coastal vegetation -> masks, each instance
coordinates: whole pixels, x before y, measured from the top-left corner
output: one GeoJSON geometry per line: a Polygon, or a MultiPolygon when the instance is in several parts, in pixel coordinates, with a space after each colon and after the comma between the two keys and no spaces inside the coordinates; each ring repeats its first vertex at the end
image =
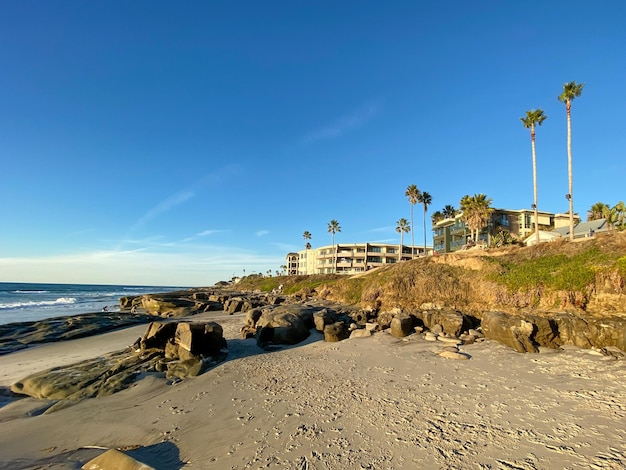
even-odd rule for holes
{"type": "Polygon", "coordinates": [[[608,232],[573,243],[565,239],[528,247],[513,246],[499,249],[473,250],[426,257],[382,267],[352,277],[336,275],[289,276],[274,278],[243,278],[237,287],[248,290],[259,290],[268,292],[282,284],[285,294],[312,294],[333,300],[373,308],[416,308],[424,303],[432,303],[476,314],[492,309],[514,313],[527,310],[542,312],[575,311],[589,314],[612,313],[623,314],[626,272],[626,232],[608,232]]]}

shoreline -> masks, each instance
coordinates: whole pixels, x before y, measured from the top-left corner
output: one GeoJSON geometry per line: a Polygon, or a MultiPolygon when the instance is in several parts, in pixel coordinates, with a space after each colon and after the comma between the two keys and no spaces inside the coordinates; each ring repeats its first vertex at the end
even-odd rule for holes
{"type": "MultiPolygon", "coordinates": [[[[50,414],[37,415],[41,402],[31,398],[18,399],[0,409],[0,469],[30,468],[45,464],[74,469],[73,462],[85,462],[102,451],[89,446],[127,449],[128,454],[157,469],[218,468],[246,469],[257,468],[334,469],[464,468],[473,467],[541,469],[581,467],[620,468],[626,461],[626,403],[625,361],[609,360],[590,351],[568,346],[560,351],[542,349],[539,354],[520,354],[491,340],[461,347],[472,359],[458,362],[436,356],[442,346],[413,335],[399,340],[383,330],[370,337],[328,343],[314,330],[307,341],[268,352],[257,347],[255,340],[239,338],[244,314],[227,315],[222,312],[207,312],[188,318],[193,321],[216,321],[223,326],[229,352],[225,361],[197,377],[170,385],[163,379],[148,374],[127,390],[102,398],[89,399],[50,414]]],[[[90,337],[39,345],[0,357],[0,386],[42,369],[125,348],[146,330],[145,324],[90,337]]]]}

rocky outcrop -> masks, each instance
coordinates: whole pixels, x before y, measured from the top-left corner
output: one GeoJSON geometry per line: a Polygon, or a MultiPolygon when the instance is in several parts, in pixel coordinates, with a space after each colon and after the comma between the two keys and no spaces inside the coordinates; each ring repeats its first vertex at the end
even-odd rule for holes
{"type": "Polygon", "coordinates": [[[104,356],[65,366],[37,372],[13,384],[10,389],[15,393],[32,396],[36,398],[63,401],[50,408],[48,412],[61,408],[68,402],[113,394],[128,387],[140,374],[162,372],[170,379],[179,379],[196,376],[226,358],[226,342],[223,336],[221,326],[215,322],[201,323],[161,323],[153,322],[136,344],[138,348],[115,352],[104,356]]]}
{"type": "Polygon", "coordinates": [[[616,347],[626,352],[626,321],[622,318],[610,316],[599,318],[570,313],[559,313],[548,316],[542,316],[529,314],[523,315],[513,315],[501,312],[485,312],[482,316],[481,326],[485,337],[503,343],[521,352],[537,352],[539,347],[557,348],[564,345],[571,345],[583,348],[597,348],[616,347]]]}
{"type": "Polygon", "coordinates": [[[123,313],[110,311],[106,312],[87,313],[80,315],[50,318],[39,321],[13,323],[0,325],[0,355],[7,354],[35,344],[81,338],[114,330],[120,328],[149,322],[154,320],[154,316],[143,314],[130,315],[123,313]]]}
{"type": "Polygon", "coordinates": [[[287,299],[283,296],[266,293],[245,293],[216,287],[212,288],[194,289],[164,293],[146,294],[139,296],[129,296],[120,298],[119,302],[121,311],[146,312],[152,315],[166,318],[188,316],[211,311],[223,311],[230,314],[245,312],[254,308],[270,305],[277,305],[282,303],[287,299]]]}

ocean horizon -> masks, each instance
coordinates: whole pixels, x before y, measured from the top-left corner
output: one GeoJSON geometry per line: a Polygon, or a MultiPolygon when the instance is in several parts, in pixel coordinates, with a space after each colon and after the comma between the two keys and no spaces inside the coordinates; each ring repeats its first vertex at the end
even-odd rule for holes
{"type": "Polygon", "coordinates": [[[190,287],[160,286],[115,285],[86,284],[30,283],[0,282],[0,324],[19,322],[37,321],[49,318],[102,311],[105,307],[110,311],[119,311],[119,298],[126,296],[165,292],[189,288],[190,287]]]}

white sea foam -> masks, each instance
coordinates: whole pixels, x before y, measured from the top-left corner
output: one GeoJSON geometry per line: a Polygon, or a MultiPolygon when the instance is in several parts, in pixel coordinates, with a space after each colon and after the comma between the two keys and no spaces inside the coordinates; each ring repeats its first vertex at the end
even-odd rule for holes
{"type": "Polygon", "coordinates": [[[4,303],[0,304],[0,309],[10,309],[32,307],[40,307],[58,305],[62,305],[73,304],[76,302],[76,298],[70,297],[60,297],[55,300],[45,301],[38,301],[16,302],[4,303]]]}

